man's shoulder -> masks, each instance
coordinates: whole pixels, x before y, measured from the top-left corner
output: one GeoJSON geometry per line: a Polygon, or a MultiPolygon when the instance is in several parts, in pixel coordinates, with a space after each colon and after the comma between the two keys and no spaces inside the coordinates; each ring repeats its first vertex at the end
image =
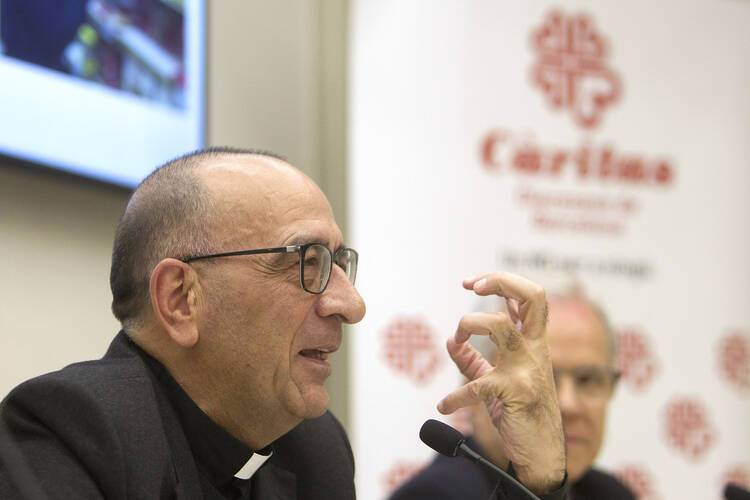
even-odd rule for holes
{"type": "Polygon", "coordinates": [[[91,384],[105,383],[114,380],[148,377],[143,361],[135,355],[130,357],[110,357],[106,356],[100,359],[82,361],[70,364],[59,370],[42,375],[30,380],[51,381],[58,381],[62,383],[77,383],[84,381],[91,384]]]}
{"type": "Polygon", "coordinates": [[[391,496],[391,500],[426,499],[454,500],[474,498],[488,498],[494,489],[495,481],[490,479],[485,472],[472,462],[461,457],[446,457],[438,454],[426,467],[399,487],[391,496]]]}
{"type": "Polygon", "coordinates": [[[7,430],[46,490],[60,490],[60,497],[73,498],[73,492],[79,492],[81,498],[98,491],[108,497],[116,497],[128,489],[134,497],[150,497],[152,492],[160,490],[173,476],[170,468],[170,452],[166,434],[166,421],[147,367],[141,358],[132,350],[131,355],[107,356],[99,360],[76,363],[59,370],[26,381],[10,392],[0,405],[0,422],[7,430]]]}
{"type": "Polygon", "coordinates": [[[618,478],[611,474],[599,469],[591,468],[581,479],[572,486],[571,490],[575,493],[583,498],[600,498],[602,494],[606,494],[606,498],[614,500],[635,500],[635,496],[618,478]]]}
{"type": "Polygon", "coordinates": [[[155,422],[159,420],[154,387],[150,381],[148,369],[140,358],[134,354],[129,357],[105,357],[101,359],[75,363],[59,370],[33,378],[19,385],[8,394],[0,407],[0,414],[7,423],[21,429],[40,424],[54,432],[74,438],[76,432],[100,436],[122,434],[124,428],[128,433],[142,421],[155,422]],[[139,419],[132,419],[136,415],[140,415],[139,419]]]}
{"type": "Polygon", "coordinates": [[[103,403],[108,401],[125,403],[133,399],[122,397],[126,394],[138,393],[149,387],[139,381],[146,381],[149,376],[142,360],[136,356],[115,358],[105,357],[101,359],[74,363],[59,370],[35,377],[21,384],[11,391],[6,399],[13,402],[16,398],[43,403],[59,404],[66,397],[89,399],[103,403]]]}

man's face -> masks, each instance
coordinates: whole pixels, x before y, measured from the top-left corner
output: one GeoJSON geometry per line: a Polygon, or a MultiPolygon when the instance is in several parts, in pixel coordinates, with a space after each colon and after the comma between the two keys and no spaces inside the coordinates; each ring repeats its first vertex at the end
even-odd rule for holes
{"type": "Polygon", "coordinates": [[[577,481],[592,464],[601,447],[605,425],[607,406],[612,392],[610,383],[603,392],[590,385],[597,382],[591,378],[598,373],[611,373],[609,350],[603,326],[593,311],[583,302],[571,299],[550,300],[549,306],[549,321],[547,333],[553,367],[558,371],[557,388],[565,435],[569,477],[572,483],[577,481]],[[578,373],[578,385],[573,374],[578,373]]]}
{"type": "MultiPolygon", "coordinates": [[[[323,384],[332,371],[326,357],[339,348],[342,338],[342,323],[357,323],[365,313],[364,303],[341,269],[334,265],[327,288],[321,295],[312,295],[300,287],[299,253],[228,257],[190,264],[198,271],[201,286],[197,301],[203,305],[199,341],[212,369],[206,384],[223,394],[219,410],[245,416],[247,420],[284,426],[321,415],[328,408],[329,398],[323,384]]],[[[215,243],[217,252],[275,247],[314,242],[324,243],[333,252],[342,245],[342,238],[326,198],[310,180],[281,162],[273,159],[242,156],[228,159],[205,172],[208,186],[218,203],[222,224],[215,243]]]]}

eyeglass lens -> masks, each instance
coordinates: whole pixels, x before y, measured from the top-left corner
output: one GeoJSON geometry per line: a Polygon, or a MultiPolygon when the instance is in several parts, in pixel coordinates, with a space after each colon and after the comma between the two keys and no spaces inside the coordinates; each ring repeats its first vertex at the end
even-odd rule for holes
{"type": "MultiPolygon", "coordinates": [[[[314,244],[305,248],[302,258],[301,274],[303,286],[308,292],[315,293],[320,293],[325,289],[329,280],[332,267],[332,256],[330,251],[326,246],[319,244],[314,244]]],[[[336,260],[335,264],[344,270],[350,282],[354,283],[356,277],[357,259],[356,252],[347,248],[335,253],[336,260]]]]}
{"type": "Polygon", "coordinates": [[[338,252],[334,257],[337,261],[334,263],[344,270],[347,277],[351,283],[355,282],[357,270],[357,255],[354,250],[347,248],[338,252]]]}
{"type": "Polygon", "coordinates": [[[306,248],[302,257],[303,261],[301,272],[303,285],[306,290],[313,293],[319,293],[327,284],[331,269],[331,253],[325,246],[316,244],[306,248]]]}
{"type": "Polygon", "coordinates": [[[616,374],[612,369],[603,367],[593,366],[589,366],[571,370],[553,369],[553,372],[556,384],[559,387],[561,377],[565,375],[570,376],[576,390],[581,395],[595,398],[606,397],[612,389],[616,378],[616,374]]]}

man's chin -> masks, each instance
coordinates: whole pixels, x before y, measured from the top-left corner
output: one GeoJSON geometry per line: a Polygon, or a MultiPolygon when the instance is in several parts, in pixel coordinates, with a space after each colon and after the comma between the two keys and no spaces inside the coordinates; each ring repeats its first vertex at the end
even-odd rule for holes
{"type": "Polygon", "coordinates": [[[294,415],[301,419],[309,419],[316,418],[324,414],[328,409],[330,402],[330,398],[325,388],[321,385],[314,384],[300,388],[299,397],[291,409],[294,415]]]}

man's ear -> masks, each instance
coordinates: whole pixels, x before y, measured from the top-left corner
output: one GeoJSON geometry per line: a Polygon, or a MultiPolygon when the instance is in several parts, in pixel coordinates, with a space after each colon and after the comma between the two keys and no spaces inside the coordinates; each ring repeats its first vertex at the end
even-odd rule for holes
{"type": "Polygon", "coordinates": [[[149,288],[152,305],[156,318],[168,334],[172,341],[183,347],[192,347],[198,340],[197,311],[196,303],[197,281],[197,276],[194,270],[187,264],[177,259],[167,258],[159,262],[151,274],[149,288]]]}

